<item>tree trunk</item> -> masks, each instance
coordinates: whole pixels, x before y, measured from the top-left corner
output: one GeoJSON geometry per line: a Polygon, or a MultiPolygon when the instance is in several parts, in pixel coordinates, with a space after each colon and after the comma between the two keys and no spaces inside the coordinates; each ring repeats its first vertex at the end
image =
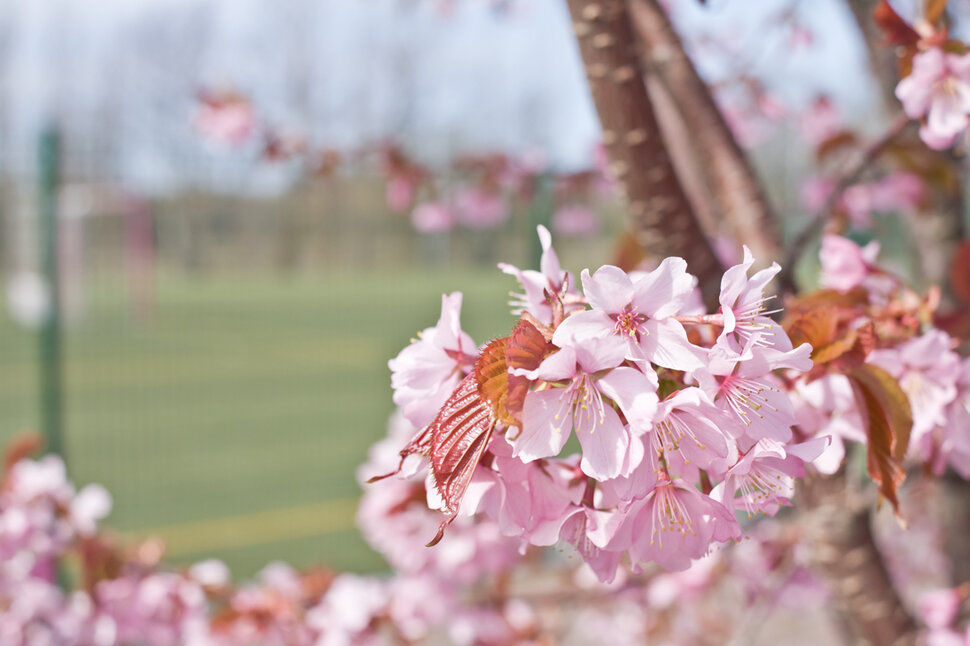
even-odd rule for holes
{"type": "Polygon", "coordinates": [[[811,542],[814,569],[828,581],[834,598],[832,605],[851,644],[870,644],[874,646],[907,646],[915,643],[916,624],[903,605],[875,542],[870,521],[871,505],[849,489],[844,468],[834,475],[807,479],[800,488],[801,501],[807,508],[800,519],[807,539],[811,542]]]}
{"type": "Polygon", "coordinates": [[[776,219],[757,176],[718,108],[710,91],[684,49],[682,41],[657,0],[630,0],[630,10],[634,27],[644,50],[650,73],[656,76],[677,106],[698,154],[694,157],[714,199],[713,210],[717,219],[725,221],[736,243],[746,243],[763,266],[780,257],[781,241],[776,219]]]}
{"type": "Polygon", "coordinates": [[[642,248],[660,257],[674,255],[686,258],[691,271],[698,277],[707,303],[715,302],[723,269],[693,211],[670,160],[644,82],[629,14],[624,0],[567,0],[590,86],[603,130],[603,139],[610,157],[610,171],[623,189],[633,234],[642,248]]]}

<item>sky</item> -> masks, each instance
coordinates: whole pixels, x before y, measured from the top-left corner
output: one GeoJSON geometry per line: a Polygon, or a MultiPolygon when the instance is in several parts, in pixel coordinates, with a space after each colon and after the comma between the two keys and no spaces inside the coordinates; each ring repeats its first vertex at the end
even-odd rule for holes
{"type": "MultiPolygon", "coordinates": [[[[251,97],[261,116],[279,130],[305,135],[314,146],[348,150],[392,136],[429,164],[444,163],[453,155],[475,151],[540,152],[555,169],[570,170],[588,166],[599,129],[563,0],[516,0],[505,13],[487,0],[454,0],[452,11],[442,13],[439,0],[94,0],[10,0],[0,3],[0,171],[22,175],[32,173],[37,131],[51,119],[61,124],[77,167],[150,194],[199,187],[272,193],[286,188],[301,171],[291,166],[258,164],[255,149],[221,150],[205,145],[191,126],[196,94],[201,88],[232,89],[251,97]]],[[[736,72],[738,62],[769,82],[774,93],[789,106],[801,106],[821,91],[833,96],[848,115],[864,114],[872,87],[866,86],[864,54],[840,0],[710,0],[703,6],[693,0],[672,1],[677,27],[694,43],[707,34],[728,44],[731,54],[697,49],[703,74],[714,83],[736,72]],[[810,47],[793,47],[772,16],[791,6],[814,38],[810,47]]]]}

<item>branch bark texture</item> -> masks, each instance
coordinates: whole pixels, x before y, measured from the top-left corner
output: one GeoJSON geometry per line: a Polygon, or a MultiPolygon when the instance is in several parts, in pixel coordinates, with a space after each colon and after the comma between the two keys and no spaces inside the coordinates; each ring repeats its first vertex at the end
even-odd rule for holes
{"type": "Polygon", "coordinates": [[[718,108],[711,92],[684,49],[683,43],[658,0],[631,0],[629,4],[633,25],[643,49],[649,72],[657,77],[676,104],[683,119],[689,126],[689,133],[700,155],[701,170],[713,195],[716,217],[725,220],[735,240],[748,244],[756,257],[765,264],[779,256],[781,249],[781,240],[777,221],[757,176],[718,108]]]}
{"type": "Polygon", "coordinates": [[[625,0],[567,0],[590,86],[603,131],[603,139],[610,157],[610,171],[623,189],[633,233],[642,248],[658,256],[681,256],[687,260],[691,272],[698,276],[706,301],[713,302],[716,298],[723,269],[693,211],[675,171],[660,132],[659,126],[645,86],[630,16],[625,0]]]}
{"type": "Polygon", "coordinates": [[[874,646],[907,646],[915,643],[917,630],[915,622],[905,608],[894,586],[874,538],[871,523],[871,505],[861,500],[849,490],[844,469],[831,476],[815,478],[801,486],[802,502],[812,509],[805,514],[803,521],[806,536],[812,545],[812,558],[815,569],[829,582],[834,598],[833,607],[852,644],[870,644],[874,646]]]}

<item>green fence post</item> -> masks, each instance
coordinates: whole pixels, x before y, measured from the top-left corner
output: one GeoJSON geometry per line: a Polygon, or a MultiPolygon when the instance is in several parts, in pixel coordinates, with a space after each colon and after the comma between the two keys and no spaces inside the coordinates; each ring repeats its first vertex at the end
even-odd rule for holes
{"type": "Polygon", "coordinates": [[[40,417],[46,452],[64,456],[64,448],[62,440],[62,376],[58,255],[58,193],[60,157],[60,144],[58,132],[54,126],[48,126],[40,133],[38,149],[39,177],[38,188],[38,220],[41,269],[48,287],[49,308],[39,332],[40,417]]]}

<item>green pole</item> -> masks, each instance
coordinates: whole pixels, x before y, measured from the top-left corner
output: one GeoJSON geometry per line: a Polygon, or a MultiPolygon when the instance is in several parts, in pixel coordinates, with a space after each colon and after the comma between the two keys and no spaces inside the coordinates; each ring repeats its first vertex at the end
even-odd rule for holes
{"type": "Polygon", "coordinates": [[[553,205],[553,190],[554,180],[551,173],[547,172],[537,178],[534,198],[528,212],[529,230],[528,234],[529,246],[528,267],[539,271],[540,266],[542,249],[536,233],[536,227],[541,224],[547,228],[550,227],[553,205]]]}
{"type": "Polygon", "coordinates": [[[41,326],[39,335],[41,431],[45,440],[46,452],[64,456],[62,437],[62,375],[58,254],[57,197],[59,180],[60,150],[59,134],[54,126],[48,126],[40,134],[38,150],[39,174],[38,194],[38,217],[41,269],[48,287],[49,301],[48,313],[41,326]]]}

